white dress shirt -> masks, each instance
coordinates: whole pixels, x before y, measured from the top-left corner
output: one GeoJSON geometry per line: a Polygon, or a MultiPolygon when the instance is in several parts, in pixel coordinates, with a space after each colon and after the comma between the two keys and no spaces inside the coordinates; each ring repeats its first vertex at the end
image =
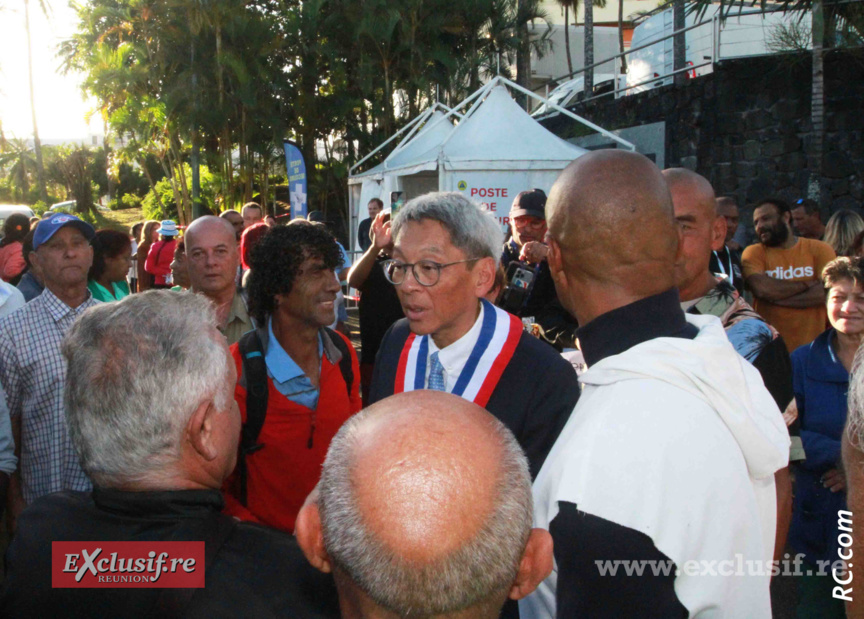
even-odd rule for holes
{"type": "MultiPolygon", "coordinates": [[[[461,338],[441,350],[436,346],[432,337],[428,338],[428,353],[431,358],[431,353],[438,352],[438,358],[444,369],[444,376],[447,393],[452,392],[464,367],[468,360],[480,335],[485,310],[479,301],[480,311],[474,325],[461,338]]],[[[427,357],[425,385],[428,389],[431,363],[427,357]]]]}

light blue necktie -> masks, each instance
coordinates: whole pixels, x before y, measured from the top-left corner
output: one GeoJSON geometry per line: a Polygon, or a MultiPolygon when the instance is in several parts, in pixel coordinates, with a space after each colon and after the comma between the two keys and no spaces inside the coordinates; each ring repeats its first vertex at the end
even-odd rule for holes
{"type": "Polygon", "coordinates": [[[430,355],[430,371],[428,385],[428,389],[439,391],[446,391],[446,386],[443,375],[444,369],[438,357],[439,353],[435,352],[430,355]]]}

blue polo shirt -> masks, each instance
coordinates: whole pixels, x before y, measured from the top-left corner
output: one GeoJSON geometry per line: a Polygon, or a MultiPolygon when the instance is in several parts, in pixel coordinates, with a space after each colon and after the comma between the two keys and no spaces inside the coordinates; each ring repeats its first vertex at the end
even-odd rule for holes
{"type": "MultiPolygon", "coordinates": [[[[317,408],[319,396],[319,390],[313,386],[310,380],[279,343],[272,330],[272,316],[267,322],[268,334],[268,344],[265,359],[268,376],[273,380],[274,386],[280,393],[290,400],[313,410],[317,408]]],[[[318,344],[319,364],[323,357],[323,342],[319,331],[318,338],[318,344]]]]}

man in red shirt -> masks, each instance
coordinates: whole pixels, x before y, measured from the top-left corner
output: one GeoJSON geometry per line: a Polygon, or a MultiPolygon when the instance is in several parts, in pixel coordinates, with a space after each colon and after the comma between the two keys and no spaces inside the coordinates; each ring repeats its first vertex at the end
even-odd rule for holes
{"type": "Polygon", "coordinates": [[[239,374],[235,394],[244,424],[237,469],[225,486],[227,512],[238,517],[293,532],[296,516],[306,497],[317,483],[330,441],[344,421],[360,409],[359,368],[356,354],[347,338],[325,327],[334,321],[334,303],[340,286],[334,271],[341,265],[341,253],[333,236],[322,226],[301,222],[270,230],[259,242],[252,258],[248,290],[250,310],[260,328],[245,335],[231,349],[239,374]]]}

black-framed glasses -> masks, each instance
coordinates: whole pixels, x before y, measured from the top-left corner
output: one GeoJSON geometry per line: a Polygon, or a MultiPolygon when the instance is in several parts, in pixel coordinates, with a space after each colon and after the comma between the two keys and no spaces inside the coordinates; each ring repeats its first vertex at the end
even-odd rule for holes
{"type": "Polygon", "coordinates": [[[454,265],[479,260],[479,258],[472,258],[443,264],[428,260],[421,260],[415,263],[404,263],[400,261],[392,259],[384,261],[382,265],[385,276],[389,282],[395,285],[399,285],[404,282],[407,270],[410,268],[415,279],[420,285],[427,287],[433,286],[439,282],[441,269],[454,265]]]}

